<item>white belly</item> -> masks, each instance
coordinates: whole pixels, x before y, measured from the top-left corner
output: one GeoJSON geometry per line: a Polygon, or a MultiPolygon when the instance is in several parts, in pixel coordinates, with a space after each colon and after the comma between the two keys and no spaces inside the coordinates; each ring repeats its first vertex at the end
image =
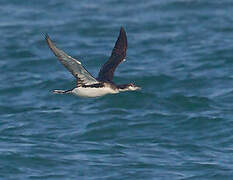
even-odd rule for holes
{"type": "Polygon", "coordinates": [[[83,97],[94,97],[103,96],[107,94],[114,94],[119,92],[118,90],[114,90],[108,87],[98,88],[87,88],[79,87],[74,89],[73,88],[72,93],[75,95],[83,97]]]}

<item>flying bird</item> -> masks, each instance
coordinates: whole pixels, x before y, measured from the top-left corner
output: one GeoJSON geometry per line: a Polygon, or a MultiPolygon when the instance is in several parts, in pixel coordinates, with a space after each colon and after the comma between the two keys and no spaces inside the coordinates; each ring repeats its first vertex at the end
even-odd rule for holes
{"type": "Polygon", "coordinates": [[[70,71],[77,81],[76,87],[72,89],[68,90],[54,90],[53,93],[58,94],[71,94],[83,97],[96,97],[103,96],[107,94],[115,94],[124,91],[133,91],[141,89],[132,83],[118,85],[113,82],[113,78],[115,70],[120,63],[125,60],[127,48],[127,38],[126,33],[123,27],[121,27],[119,35],[111,54],[110,58],[108,60],[101,68],[97,78],[95,78],[82,66],[81,62],[68,55],[63,51],[56,47],[47,33],[45,38],[47,42],[50,49],[64,66],[70,71]]]}

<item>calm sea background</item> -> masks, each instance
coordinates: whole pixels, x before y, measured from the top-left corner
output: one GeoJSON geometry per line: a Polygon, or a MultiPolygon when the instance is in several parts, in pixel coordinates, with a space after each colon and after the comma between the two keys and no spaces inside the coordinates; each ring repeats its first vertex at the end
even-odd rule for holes
{"type": "Polygon", "coordinates": [[[137,179],[174,180],[199,180],[206,179],[233,180],[233,0],[175,0],[119,1],[115,0],[81,1],[69,0],[65,1],[51,0],[32,1],[0,0],[0,73],[0,180],[67,180],[71,179],[110,180],[133,180],[137,179]],[[52,95],[52,89],[68,89],[75,86],[75,80],[50,51],[43,37],[47,32],[58,46],[72,56],[79,59],[92,74],[96,77],[101,66],[108,58],[116,40],[121,26],[125,27],[128,38],[127,60],[118,67],[113,80],[117,83],[133,82],[143,88],[139,92],[128,92],[91,99],[84,99],[69,95],[52,95]]]}

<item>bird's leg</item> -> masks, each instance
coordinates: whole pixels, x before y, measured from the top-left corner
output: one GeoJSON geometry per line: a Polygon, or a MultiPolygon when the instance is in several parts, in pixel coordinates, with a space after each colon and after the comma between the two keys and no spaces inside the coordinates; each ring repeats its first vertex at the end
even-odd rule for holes
{"type": "Polygon", "coordinates": [[[53,93],[56,94],[65,94],[72,93],[72,90],[54,90],[53,93]]]}

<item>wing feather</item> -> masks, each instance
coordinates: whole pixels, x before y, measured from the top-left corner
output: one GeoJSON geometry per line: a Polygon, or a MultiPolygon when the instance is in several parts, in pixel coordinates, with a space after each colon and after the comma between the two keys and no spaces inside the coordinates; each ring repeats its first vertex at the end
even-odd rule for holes
{"type": "Polygon", "coordinates": [[[47,34],[46,35],[46,40],[50,49],[60,61],[72,74],[77,80],[77,84],[83,84],[87,85],[99,83],[82,65],[81,62],[75,59],[68,55],[63,51],[57,48],[47,34]]]}
{"type": "Polygon", "coordinates": [[[123,27],[121,27],[120,32],[120,33],[114,47],[112,51],[112,53],[109,59],[108,60],[101,68],[97,79],[100,81],[104,81],[111,82],[113,78],[114,74],[114,72],[117,67],[121,62],[125,60],[127,48],[127,38],[126,33],[123,27]]]}

